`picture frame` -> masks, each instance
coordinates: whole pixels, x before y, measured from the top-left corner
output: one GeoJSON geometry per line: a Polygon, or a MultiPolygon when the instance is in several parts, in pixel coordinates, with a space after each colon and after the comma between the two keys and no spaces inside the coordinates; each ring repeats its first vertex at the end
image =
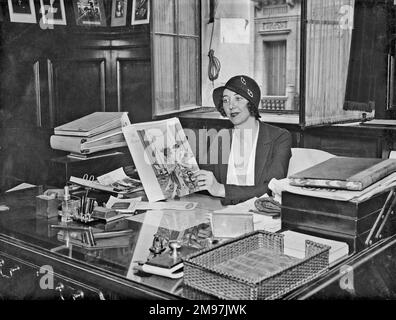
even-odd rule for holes
{"type": "Polygon", "coordinates": [[[34,0],[8,0],[8,5],[10,17],[10,21],[12,22],[29,23],[37,23],[36,17],[36,13],[35,9],[34,0]]]}
{"type": "Polygon", "coordinates": [[[132,25],[147,24],[149,23],[150,15],[150,5],[149,0],[132,0],[132,14],[131,23],[132,25]]]}
{"type": "Polygon", "coordinates": [[[53,25],[66,25],[66,16],[65,9],[64,0],[40,0],[40,12],[42,16],[42,20],[44,24],[53,25]]]}
{"type": "Polygon", "coordinates": [[[128,1],[126,0],[113,0],[112,2],[111,21],[111,25],[112,27],[117,26],[126,26],[127,8],[128,1]]]}
{"type": "Polygon", "coordinates": [[[73,5],[75,14],[76,24],[78,26],[88,26],[93,27],[106,26],[106,16],[104,8],[104,4],[103,0],[73,0],[73,5]]]}

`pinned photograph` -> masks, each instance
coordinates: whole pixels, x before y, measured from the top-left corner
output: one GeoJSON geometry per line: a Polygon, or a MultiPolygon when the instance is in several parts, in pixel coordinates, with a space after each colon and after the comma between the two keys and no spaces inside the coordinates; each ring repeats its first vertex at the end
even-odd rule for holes
{"type": "Polygon", "coordinates": [[[145,24],[149,23],[150,10],[149,1],[150,0],[132,0],[132,25],[145,24]]]}
{"type": "Polygon", "coordinates": [[[123,128],[123,132],[140,178],[149,201],[152,202],[165,199],[172,199],[176,197],[181,197],[198,191],[192,177],[193,173],[199,170],[197,162],[178,118],[171,118],[171,119],[141,123],[137,123],[123,128]]]}
{"type": "Polygon", "coordinates": [[[126,25],[127,5],[127,0],[113,0],[112,5],[111,26],[124,26],[126,25]]]}
{"type": "Polygon", "coordinates": [[[33,0],[8,0],[8,5],[10,16],[10,21],[12,22],[31,23],[37,23],[34,2],[33,0]]]}
{"type": "Polygon", "coordinates": [[[42,17],[42,22],[47,25],[66,25],[66,18],[64,0],[40,0],[40,10],[42,17]]]}
{"type": "Polygon", "coordinates": [[[74,10],[75,11],[76,23],[79,26],[106,26],[106,18],[104,8],[103,0],[73,0],[74,10]]]}

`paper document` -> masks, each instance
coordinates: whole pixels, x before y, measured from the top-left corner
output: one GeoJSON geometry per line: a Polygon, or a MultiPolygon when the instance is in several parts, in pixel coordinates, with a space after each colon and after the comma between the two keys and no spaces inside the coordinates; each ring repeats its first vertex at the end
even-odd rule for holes
{"type": "Polygon", "coordinates": [[[141,199],[141,197],[132,199],[121,199],[111,196],[110,197],[106,204],[106,208],[113,209],[119,212],[128,213],[132,213],[136,211],[137,206],[141,199]]]}
{"type": "Polygon", "coordinates": [[[115,170],[105,174],[97,177],[98,182],[103,185],[111,187],[121,193],[130,193],[143,190],[142,184],[139,180],[128,177],[125,173],[122,167],[115,170]]]}
{"type": "Polygon", "coordinates": [[[281,203],[281,193],[285,191],[296,194],[314,197],[344,201],[363,201],[370,198],[375,195],[388,190],[396,186],[396,173],[392,173],[383,179],[360,191],[356,191],[333,189],[309,187],[303,187],[293,186],[289,184],[289,179],[287,178],[279,180],[275,179],[272,179],[269,184],[269,188],[275,193],[275,200],[281,203]]]}
{"type": "Polygon", "coordinates": [[[188,229],[192,227],[197,226],[203,223],[209,223],[209,219],[207,215],[197,214],[193,211],[184,211],[156,210],[152,210],[136,215],[128,217],[127,220],[128,220],[144,224],[155,225],[155,226],[164,228],[168,230],[176,231],[180,232],[188,229]]]}
{"type": "Polygon", "coordinates": [[[348,256],[349,246],[344,242],[326,239],[321,237],[317,237],[296,232],[288,230],[281,233],[284,234],[284,253],[298,258],[305,258],[305,241],[310,240],[322,244],[327,245],[331,247],[329,253],[329,265],[333,264],[348,256]]]}
{"type": "MultiPolygon", "coordinates": [[[[281,219],[273,219],[272,217],[263,215],[261,214],[253,213],[253,227],[254,231],[259,230],[265,230],[271,232],[275,232],[281,230],[281,219]]],[[[255,197],[243,202],[236,205],[230,205],[222,209],[214,211],[213,214],[252,214],[251,210],[257,210],[254,203],[259,198],[255,197]]],[[[263,196],[267,196],[266,194],[263,196]]]]}
{"type": "Polygon", "coordinates": [[[108,192],[116,193],[117,191],[112,187],[106,186],[99,183],[95,181],[91,181],[87,179],[80,178],[72,176],[69,179],[69,181],[75,184],[88,188],[99,190],[103,191],[108,192]]]}
{"type": "Polygon", "coordinates": [[[220,209],[213,212],[215,213],[247,213],[251,211],[249,210],[256,210],[254,203],[258,198],[256,197],[250,199],[240,203],[236,205],[230,205],[222,209],[220,209]]]}
{"type": "Polygon", "coordinates": [[[36,187],[36,185],[34,185],[27,183],[22,183],[18,185],[4,192],[6,192],[6,193],[20,190],[36,187]]]}
{"type": "Polygon", "coordinates": [[[198,203],[194,202],[175,201],[159,202],[143,202],[143,201],[138,203],[136,209],[141,210],[191,210],[195,209],[198,203]]]}

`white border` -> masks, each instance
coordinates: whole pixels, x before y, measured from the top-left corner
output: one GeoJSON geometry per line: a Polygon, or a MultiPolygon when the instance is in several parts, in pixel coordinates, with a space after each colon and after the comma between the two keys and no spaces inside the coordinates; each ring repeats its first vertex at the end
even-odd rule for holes
{"type": "Polygon", "coordinates": [[[127,16],[128,10],[127,12],[128,6],[128,1],[126,0],[122,0],[124,3],[124,12],[125,16],[121,18],[116,18],[115,15],[116,0],[112,0],[112,3],[111,18],[110,24],[112,27],[117,26],[126,26],[127,16]]]}
{"type": "Polygon", "coordinates": [[[137,0],[132,0],[132,12],[131,25],[148,24],[150,19],[150,0],[147,0],[147,11],[148,9],[147,15],[147,19],[141,20],[135,20],[135,13],[134,15],[136,3],[137,0]]]}
{"type": "Polygon", "coordinates": [[[11,0],[8,0],[8,5],[10,16],[10,21],[13,22],[32,23],[37,23],[34,2],[33,0],[29,0],[29,4],[31,12],[31,14],[14,13],[13,9],[13,5],[11,0]]]}

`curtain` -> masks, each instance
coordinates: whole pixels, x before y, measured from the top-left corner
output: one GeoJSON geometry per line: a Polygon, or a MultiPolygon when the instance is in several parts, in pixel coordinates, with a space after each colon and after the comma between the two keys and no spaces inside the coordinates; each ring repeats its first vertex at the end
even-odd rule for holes
{"type": "Polygon", "coordinates": [[[315,125],[335,122],[345,120],[349,118],[359,118],[359,115],[353,114],[346,115],[342,109],[343,107],[346,89],[350,51],[353,28],[354,8],[355,0],[308,0],[307,5],[306,64],[306,88],[305,111],[305,125],[315,125]]]}

